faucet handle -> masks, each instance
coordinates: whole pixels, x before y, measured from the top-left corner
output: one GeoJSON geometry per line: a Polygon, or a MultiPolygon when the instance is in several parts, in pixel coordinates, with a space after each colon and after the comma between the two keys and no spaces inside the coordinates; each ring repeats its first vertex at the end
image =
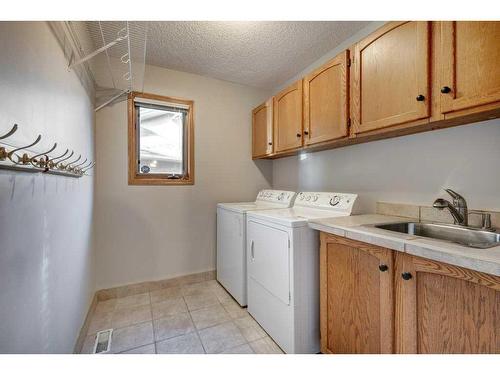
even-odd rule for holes
{"type": "Polygon", "coordinates": [[[462,196],[451,189],[447,188],[443,189],[454,199],[465,199],[462,196]]]}
{"type": "Polygon", "coordinates": [[[453,205],[457,207],[461,207],[462,208],[467,209],[467,204],[465,198],[456,192],[450,189],[444,189],[453,199],[453,205]]]}
{"type": "Polygon", "coordinates": [[[491,230],[493,229],[491,225],[491,214],[487,212],[484,212],[475,210],[471,210],[470,212],[469,210],[469,214],[476,214],[481,216],[481,229],[487,230],[491,230]]]}

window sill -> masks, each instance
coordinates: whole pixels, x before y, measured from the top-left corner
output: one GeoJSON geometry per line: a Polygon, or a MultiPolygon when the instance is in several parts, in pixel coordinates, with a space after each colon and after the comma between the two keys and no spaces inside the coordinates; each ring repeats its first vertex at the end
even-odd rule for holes
{"type": "Polygon", "coordinates": [[[148,177],[139,176],[135,176],[129,179],[128,184],[137,186],[138,185],[151,186],[158,185],[194,185],[194,178],[182,179],[170,179],[158,177],[158,178],[147,176],[148,177]]]}

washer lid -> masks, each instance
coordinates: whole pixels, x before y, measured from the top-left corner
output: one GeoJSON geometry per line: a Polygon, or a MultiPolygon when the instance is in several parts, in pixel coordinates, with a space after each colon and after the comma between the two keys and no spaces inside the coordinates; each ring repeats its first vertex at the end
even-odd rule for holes
{"type": "Polygon", "coordinates": [[[241,213],[244,213],[248,211],[263,210],[267,210],[284,208],[283,204],[267,202],[257,201],[255,202],[250,202],[228,203],[220,203],[216,206],[219,208],[241,213]]]}
{"type": "Polygon", "coordinates": [[[293,208],[267,210],[248,212],[246,217],[250,220],[253,218],[289,227],[295,227],[306,226],[310,220],[315,219],[344,216],[348,216],[350,215],[343,212],[337,212],[330,210],[294,206],[293,208]]]}
{"type": "Polygon", "coordinates": [[[219,203],[217,207],[239,212],[244,212],[256,210],[283,208],[291,207],[294,201],[296,193],[291,191],[274,190],[266,189],[260,191],[257,196],[255,202],[245,202],[223,203],[219,203]]]}

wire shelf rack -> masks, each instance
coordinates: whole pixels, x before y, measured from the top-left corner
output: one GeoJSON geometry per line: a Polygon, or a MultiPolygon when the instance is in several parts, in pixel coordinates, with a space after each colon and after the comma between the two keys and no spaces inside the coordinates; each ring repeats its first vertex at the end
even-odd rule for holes
{"type": "Polygon", "coordinates": [[[148,30],[148,22],[138,21],[66,21],[64,22],[52,22],[52,27],[62,46],[68,61],[68,67],[76,72],[88,90],[90,95],[95,98],[95,111],[122,100],[126,98],[126,94],[132,91],[143,91],[148,30]]]}

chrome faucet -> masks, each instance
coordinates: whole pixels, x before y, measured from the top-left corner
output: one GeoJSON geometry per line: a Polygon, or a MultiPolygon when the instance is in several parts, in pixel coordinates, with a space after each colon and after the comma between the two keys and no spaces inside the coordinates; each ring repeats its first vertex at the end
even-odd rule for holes
{"type": "Polygon", "coordinates": [[[465,198],[459,194],[450,189],[444,189],[453,199],[453,203],[441,198],[434,200],[433,207],[441,210],[447,208],[450,212],[454,219],[454,223],[463,226],[468,226],[468,213],[467,204],[465,198]]]}

